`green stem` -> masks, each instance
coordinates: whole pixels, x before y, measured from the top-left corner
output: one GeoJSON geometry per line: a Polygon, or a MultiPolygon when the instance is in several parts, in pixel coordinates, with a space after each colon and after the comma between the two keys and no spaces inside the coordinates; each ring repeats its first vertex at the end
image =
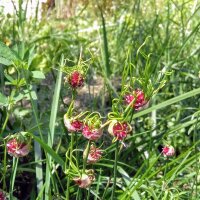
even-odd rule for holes
{"type": "Polygon", "coordinates": [[[102,129],[108,125],[113,121],[111,120],[106,121],[103,125],[102,123],[101,128],[102,129]]]}
{"type": "Polygon", "coordinates": [[[90,198],[90,191],[91,187],[89,187],[87,194],[87,200],[91,199],[90,198]]]}
{"type": "Polygon", "coordinates": [[[165,195],[162,193],[165,193],[165,189],[166,185],[165,185],[167,181],[166,180],[166,176],[168,168],[168,157],[166,161],[165,159],[165,167],[163,177],[163,184],[161,194],[160,198],[161,196],[161,198],[165,195]]]}
{"type": "Polygon", "coordinates": [[[89,154],[91,143],[91,142],[89,139],[86,149],[86,154],[83,161],[83,173],[85,173],[87,163],[87,159],[89,154]]]}
{"type": "Polygon", "coordinates": [[[114,174],[113,187],[112,191],[111,200],[114,200],[115,196],[116,182],[117,175],[117,171],[118,157],[119,142],[119,140],[117,140],[116,144],[115,155],[114,170],[114,174]]]}
{"type": "Polygon", "coordinates": [[[4,153],[3,168],[3,190],[6,191],[6,179],[7,165],[7,154],[6,143],[4,139],[4,148],[5,146],[4,153]]]}
{"type": "Polygon", "coordinates": [[[5,121],[4,122],[1,132],[1,137],[5,129],[10,115],[9,112],[7,112],[5,121]]]}
{"type": "Polygon", "coordinates": [[[13,192],[14,186],[16,175],[18,163],[18,158],[13,157],[13,161],[12,172],[10,181],[10,185],[9,198],[11,200],[13,199],[13,192]]]}
{"type": "MultiPolygon", "coordinates": [[[[1,138],[3,135],[3,133],[7,125],[10,115],[12,108],[12,100],[15,94],[16,90],[14,90],[16,89],[12,90],[10,97],[9,103],[7,111],[6,118],[3,125],[0,136],[1,138]]],[[[5,146],[4,152],[3,169],[3,189],[6,190],[6,180],[7,164],[7,153],[5,139],[4,142],[4,148],[5,146]]]]}
{"type": "Polygon", "coordinates": [[[80,192],[80,188],[78,188],[77,195],[76,196],[76,200],[79,200],[80,192]]]}
{"type": "Polygon", "coordinates": [[[12,102],[13,104],[12,100],[13,102],[13,98],[15,95],[16,91],[17,90],[13,89],[9,98],[9,103],[7,109],[6,118],[2,127],[1,131],[1,135],[0,135],[2,138],[2,135],[5,129],[9,119],[10,115],[10,114],[12,111],[12,102]]]}
{"type": "MultiPolygon", "coordinates": [[[[74,133],[72,133],[71,136],[70,152],[69,165],[69,172],[71,168],[70,162],[71,164],[72,161],[72,155],[74,143],[74,133]]],[[[70,177],[68,175],[67,182],[67,191],[66,200],[69,200],[70,197],[69,192],[70,181],[70,177]]]]}
{"type": "MultiPolygon", "coordinates": [[[[101,182],[100,184],[101,178],[102,168],[100,168],[100,170],[97,184],[96,190],[96,194],[98,195],[100,186],[101,182]]],[[[97,196],[96,195],[94,199],[95,200],[97,200],[97,196]]]]}

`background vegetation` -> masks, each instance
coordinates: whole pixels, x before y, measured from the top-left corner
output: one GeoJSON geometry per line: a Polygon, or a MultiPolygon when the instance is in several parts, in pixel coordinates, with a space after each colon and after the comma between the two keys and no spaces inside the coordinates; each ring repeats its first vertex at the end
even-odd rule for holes
{"type": "MultiPolygon", "coordinates": [[[[100,112],[105,120],[107,113],[112,111],[112,101],[115,97],[120,99],[124,89],[124,83],[129,82],[131,76],[138,80],[146,79],[143,90],[147,93],[149,83],[156,89],[162,86],[156,95],[151,95],[149,108],[138,112],[134,112],[130,119],[134,132],[125,141],[125,146],[120,151],[117,170],[115,199],[132,199],[136,200],[155,199],[188,199],[195,200],[200,199],[200,174],[199,169],[200,159],[200,143],[199,116],[200,100],[199,96],[200,62],[200,4],[198,0],[150,0],[76,1],[48,1],[40,10],[36,8],[35,15],[28,19],[26,17],[26,1],[19,0],[18,4],[14,2],[15,10],[14,14],[0,14],[1,25],[0,34],[1,45],[0,52],[1,65],[0,70],[1,82],[0,105],[1,140],[0,153],[0,187],[8,193],[14,191],[13,195],[19,199],[67,199],[67,177],[63,168],[66,158],[65,154],[69,148],[71,139],[63,123],[63,116],[68,110],[71,100],[71,91],[64,82],[63,78],[71,67],[79,65],[80,55],[82,64],[88,67],[85,86],[78,91],[75,102],[75,111],[80,112],[88,110],[100,112]],[[6,154],[5,142],[8,136],[22,131],[31,132],[33,138],[32,151],[28,156],[19,159],[18,168],[13,167],[16,161],[6,154]],[[172,145],[175,149],[176,153],[174,157],[166,158],[161,155],[162,147],[167,144],[172,145]],[[16,61],[13,66],[14,57],[21,61],[16,61]],[[52,143],[49,138],[54,138],[52,143]],[[14,54],[10,53],[10,48],[14,54]]],[[[98,143],[104,150],[104,157],[94,165],[96,179],[89,189],[78,189],[71,180],[69,188],[70,199],[110,199],[113,187],[113,173],[115,145],[105,129],[102,139],[98,143]]],[[[73,146],[81,151],[77,155],[78,161],[82,159],[82,152],[87,142],[77,133],[78,146],[73,146]]],[[[134,87],[142,86],[139,81],[134,87]]]]}

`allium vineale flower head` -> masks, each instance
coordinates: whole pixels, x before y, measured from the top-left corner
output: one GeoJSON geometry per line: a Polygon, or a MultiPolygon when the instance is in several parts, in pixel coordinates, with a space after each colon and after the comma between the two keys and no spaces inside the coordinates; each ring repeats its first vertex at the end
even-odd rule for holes
{"type": "Polygon", "coordinates": [[[28,152],[29,154],[31,147],[31,143],[30,145],[31,140],[30,136],[29,136],[24,132],[20,133],[18,133],[14,135],[8,140],[6,145],[8,154],[12,156],[17,158],[19,157],[23,157],[27,155],[28,155],[28,152]]]}
{"type": "Polygon", "coordinates": [[[6,200],[6,196],[5,191],[4,193],[1,189],[0,192],[0,200],[6,200]]]}
{"type": "Polygon", "coordinates": [[[174,156],[175,152],[175,150],[173,146],[164,146],[162,150],[162,152],[165,157],[169,157],[174,156]]]}
{"type": "Polygon", "coordinates": [[[103,133],[103,131],[101,127],[102,121],[101,122],[101,117],[99,113],[90,113],[86,118],[85,117],[84,124],[82,132],[83,136],[89,140],[94,141],[98,140],[102,135],[103,133]]]}
{"type": "MultiPolygon", "coordinates": [[[[95,147],[96,146],[92,144],[90,147],[90,150],[87,158],[87,162],[88,164],[92,164],[97,162],[101,159],[103,151],[103,150],[100,149],[95,147]]],[[[86,149],[83,154],[84,159],[87,155],[86,154],[86,149]]]]}
{"type": "Polygon", "coordinates": [[[78,132],[82,131],[83,127],[83,122],[77,119],[72,118],[68,118],[65,114],[64,116],[64,123],[66,127],[69,132],[78,132]]]}
{"type": "Polygon", "coordinates": [[[73,89],[75,89],[83,86],[84,84],[84,76],[80,73],[82,72],[76,71],[74,71],[68,76],[67,81],[73,89]]]}
{"type": "Polygon", "coordinates": [[[93,170],[86,170],[86,172],[81,174],[80,176],[73,178],[74,181],[77,186],[78,184],[78,187],[83,188],[87,188],[93,183],[95,179],[94,172],[93,170]]]}
{"type": "Polygon", "coordinates": [[[141,108],[145,108],[148,104],[148,102],[146,98],[145,100],[145,95],[143,91],[139,89],[134,90],[131,94],[129,94],[125,95],[124,100],[125,100],[125,104],[130,105],[128,104],[132,103],[132,107],[137,111],[143,109],[141,108]]]}
{"type": "Polygon", "coordinates": [[[83,136],[89,140],[95,141],[99,139],[102,135],[103,134],[103,130],[100,128],[95,128],[92,126],[90,126],[86,124],[84,124],[82,132],[83,136]]]}
{"type": "Polygon", "coordinates": [[[132,130],[132,128],[128,122],[120,122],[116,120],[114,120],[109,124],[108,131],[111,135],[112,135],[118,139],[116,140],[122,140],[126,138],[127,137],[127,133],[128,135],[132,130]]]}

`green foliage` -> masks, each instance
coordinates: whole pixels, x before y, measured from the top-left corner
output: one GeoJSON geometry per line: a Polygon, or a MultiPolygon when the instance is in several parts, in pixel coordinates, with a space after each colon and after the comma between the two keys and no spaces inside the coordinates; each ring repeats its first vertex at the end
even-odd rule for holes
{"type": "Polygon", "coordinates": [[[14,53],[14,52],[11,51],[9,47],[7,47],[4,43],[0,42],[0,63],[5,65],[9,65],[13,63],[16,59],[16,57],[14,53]]]}
{"type": "Polygon", "coordinates": [[[21,199],[74,199],[78,200],[87,199],[120,199],[149,200],[188,199],[195,200],[199,199],[199,155],[200,142],[199,131],[200,124],[199,117],[200,94],[199,73],[199,27],[199,12],[200,6],[198,1],[184,1],[146,0],[134,1],[127,0],[119,1],[73,1],[69,6],[66,0],[55,1],[55,8],[48,8],[47,3],[43,8],[47,7],[48,13],[43,12],[43,18],[26,19],[27,10],[23,6],[23,0],[16,6],[15,15],[9,15],[0,14],[1,23],[0,32],[0,83],[1,87],[0,98],[0,168],[0,188],[9,193],[10,199],[17,197],[21,199]],[[7,154],[6,142],[9,136],[14,137],[16,132],[29,132],[34,142],[32,153],[25,158],[13,159],[7,154]],[[72,120],[81,120],[90,127],[103,130],[103,135],[99,141],[87,141],[80,132],[72,133],[67,130],[63,123],[63,116],[72,120]],[[133,129],[132,133],[124,140],[116,143],[117,138],[108,134],[108,125],[114,120],[129,122],[133,129]],[[142,89],[149,103],[149,107],[136,112],[133,108],[136,102],[126,105],[124,101],[125,94],[133,94],[134,89],[142,89]],[[84,87],[76,90],[66,83],[70,74],[77,69],[83,75],[85,83],[84,87]],[[92,165],[86,164],[91,144],[103,149],[103,156],[100,161],[92,165]],[[87,189],[78,188],[73,179],[81,178],[83,174],[94,181],[87,189]],[[164,145],[172,145],[176,152],[174,157],[164,157],[161,152],[164,145]],[[27,182],[31,184],[24,193],[24,183],[27,187],[27,182]]]}

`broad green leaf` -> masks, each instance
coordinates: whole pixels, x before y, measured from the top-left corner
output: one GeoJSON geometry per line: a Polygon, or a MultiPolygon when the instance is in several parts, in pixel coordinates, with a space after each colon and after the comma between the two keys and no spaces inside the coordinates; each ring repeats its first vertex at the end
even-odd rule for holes
{"type": "Polygon", "coordinates": [[[39,71],[32,71],[32,77],[38,79],[45,79],[45,76],[43,72],[39,71]]]}
{"type": "Polygon", "coordinates": [[[9,60],[1,56],[0,57],[0,63],[7,66],[12,64],[12,61],[9,60]]]}
{"type": "Polygon", "coordinates": [[[9,75],[5,72],[4,71],[4,76],[11,82],[15,80],[9,75]]]}
{"type": "Polygon", "coordinates": [[[37,100],[37,96],[36,92],[32,90],[29,95],[28,91],[25,95],[25,97],[29,100],[30,100],[30,96],[31,94],[31,98],[34,100],[37,100]]]}
{"type": "Polygon", "coordinates": [[[20,92],[17,96],[13,97],[15,103],[23,99],[24,98],[24,94],[21,93],[20,92]]]}
{"type": "Polygon", "coordinates": [[[19,42],[15,44],[12,49],[18,57],[22,60],[24,59],[25,51],[25,47],[23,42],[19,42]]]}
{"type": "Polygon", "coordinates": [[[0,94],[0,106],[7,106],[8,104],[8,100],[6,96],[1,93],[0,94]]]}
{"type": "Polygon", "coordinates": [[[28,62],[28,66],[30,66],[34,57],[35,51],[35,44],[33,47],[29,49],[29,53],[28,62]]]}
{"type": "Polygon", "coordinates": [[[16,57],[14,53],[9,47],[4,44],[5,43],[0,42],[0,63],[5,65],[9,65],[12,64],[12,61],[16,60],[16,57]]]}

